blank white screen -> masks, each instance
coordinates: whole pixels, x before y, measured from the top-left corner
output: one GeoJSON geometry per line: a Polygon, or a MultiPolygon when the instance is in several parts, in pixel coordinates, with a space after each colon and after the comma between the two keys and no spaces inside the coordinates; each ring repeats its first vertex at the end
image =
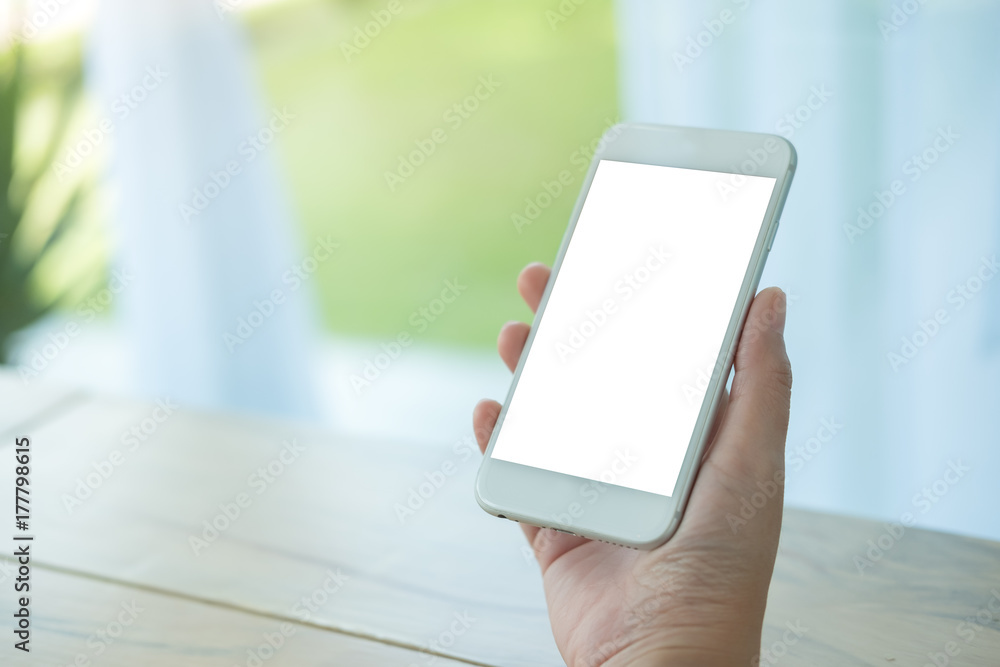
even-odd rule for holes
{"type": "Polygon", "coordinates": [[[493,450],[493,458],[668,496],[672,494],[701,406],[701,400],[691,400],[690,389],[698,384],[699,371],[711,371],[720,351],[776,179],[750,176],[734,193],[721,194],[720,184],[733,185],[732,174],[603,160],[597,170],[530,349],[493,450]]]}

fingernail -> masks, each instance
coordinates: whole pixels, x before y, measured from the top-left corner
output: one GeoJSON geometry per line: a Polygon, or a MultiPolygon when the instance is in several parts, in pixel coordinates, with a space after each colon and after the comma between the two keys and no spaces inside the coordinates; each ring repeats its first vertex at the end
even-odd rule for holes
{"type": "Polygon", "coordinates": [[[773,329],[782,334],[783,334],[785,326],[787,306],[786,294],[780,290],[772,302],[772,314],[771,321],[773,329]]]}

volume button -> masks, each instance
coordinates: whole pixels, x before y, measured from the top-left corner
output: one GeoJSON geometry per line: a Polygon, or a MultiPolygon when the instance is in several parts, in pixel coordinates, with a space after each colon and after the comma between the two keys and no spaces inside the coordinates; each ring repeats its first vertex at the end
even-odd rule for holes
{"type": "Polygon", "coordinates": [[[774,241],[779,224],[776,221],[769,235],[766,248],[768,252],[770,252],[774,241]]]}

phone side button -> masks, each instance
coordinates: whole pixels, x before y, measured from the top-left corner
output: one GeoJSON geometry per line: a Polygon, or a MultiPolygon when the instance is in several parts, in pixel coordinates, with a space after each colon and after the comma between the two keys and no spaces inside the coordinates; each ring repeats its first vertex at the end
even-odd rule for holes
{"type": "Polygon", "coordinates": [[[776,222],[769,235],[766,246],[766,251],[770,252],[775,238],[778,227],[778,223],[776,222]]]}

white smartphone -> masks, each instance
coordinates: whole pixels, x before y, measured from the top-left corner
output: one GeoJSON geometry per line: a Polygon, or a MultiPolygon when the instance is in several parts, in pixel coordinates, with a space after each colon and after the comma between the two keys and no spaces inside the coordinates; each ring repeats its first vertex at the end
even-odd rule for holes
{"type": "Polygon", "coordinates": [[[774,236],[796,164],[795,148],[779,136],[675,127],[623,124],[610,129],[598,145],[476,480],[475,493],[481,507],[496,516],[634,548],[651,549],[666,542],[679,526],[731,368],[736,346],[774,236]]]}

